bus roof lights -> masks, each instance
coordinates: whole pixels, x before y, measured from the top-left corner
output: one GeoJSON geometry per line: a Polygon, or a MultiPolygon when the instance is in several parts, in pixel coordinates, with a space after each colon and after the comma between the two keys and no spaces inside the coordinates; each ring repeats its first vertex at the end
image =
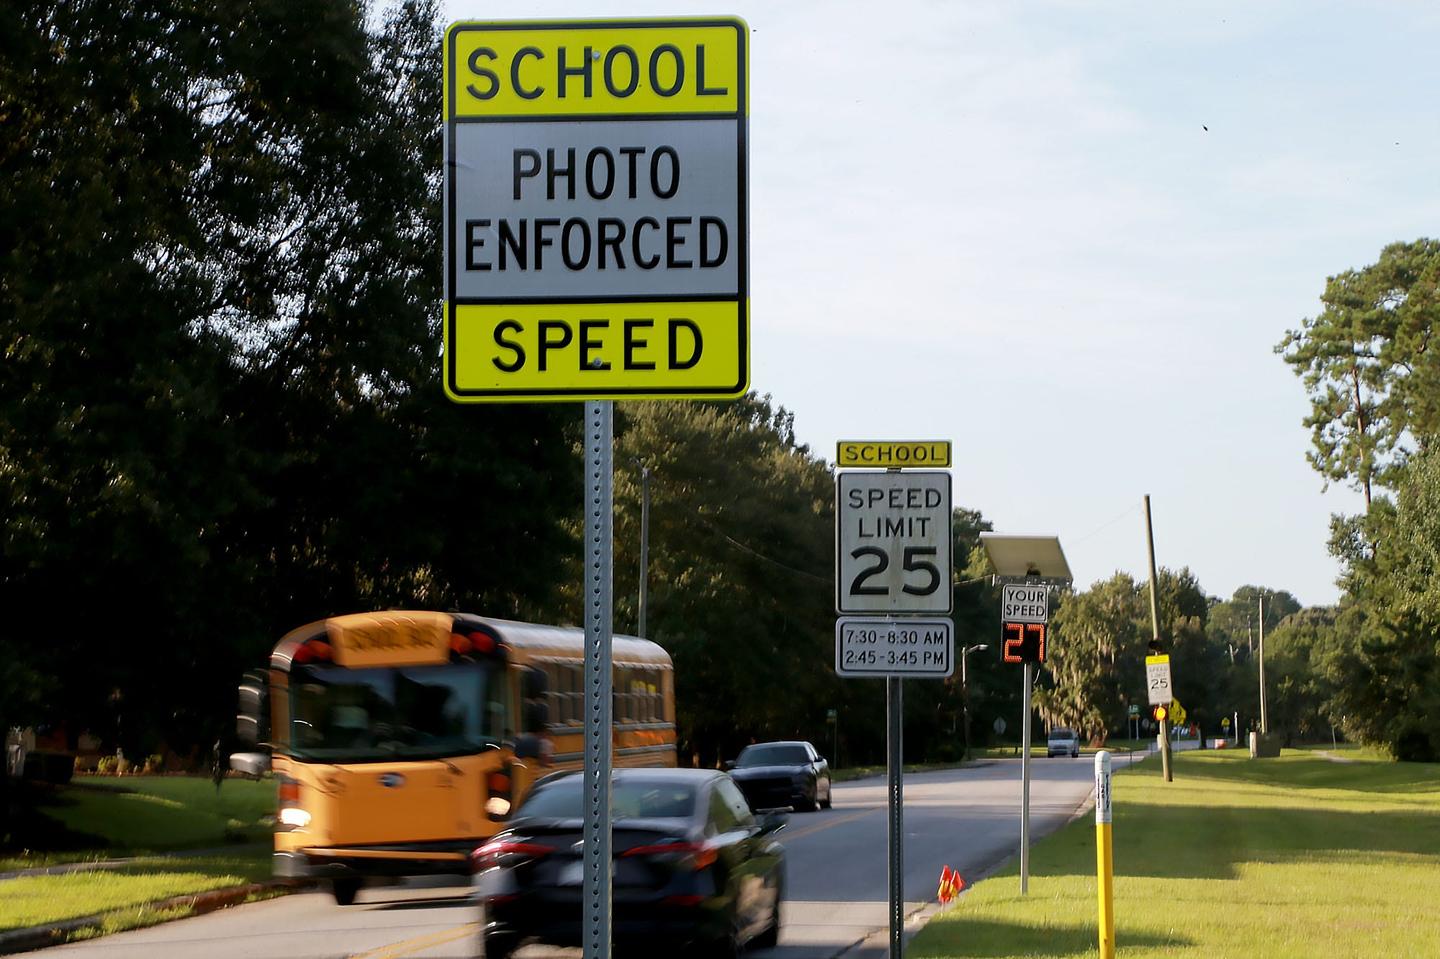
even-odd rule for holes
{"type": "Polygon", "coordinates": [[[472,648],[472,642],[470,638],[464,635],[457,633],[452,633],[450,637],[450,648],[453,653],[457,655],[465,655],[471,652],[472,648]]]}
{"type": "Polygon", "coordinates": [[[321,640],[310,640],[300,645],[296,650],[293,656],[293,662],[301,665],[312,662],[330,662],[333,658],[333,649],[330,644],[321,640]]]}
{"type": "Polygon", "coordinates": [[[476,651],[487,654],[495,652],[496,644],[494,637],[484,632],[475,631],[470,634],[470,639],[473,644],[476,651]]]}

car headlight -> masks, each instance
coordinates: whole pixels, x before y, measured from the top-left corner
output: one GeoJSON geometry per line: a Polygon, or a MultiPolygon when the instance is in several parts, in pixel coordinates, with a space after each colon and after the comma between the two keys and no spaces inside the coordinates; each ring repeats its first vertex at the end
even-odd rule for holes
{"type": "Polygon", "coordinates": [[[311,814],[306,810],[296,807],[284,807],[279,812],[279,821],[282,825],[293,828],[302,829],[308,827],[312,820],[311,814]]]}

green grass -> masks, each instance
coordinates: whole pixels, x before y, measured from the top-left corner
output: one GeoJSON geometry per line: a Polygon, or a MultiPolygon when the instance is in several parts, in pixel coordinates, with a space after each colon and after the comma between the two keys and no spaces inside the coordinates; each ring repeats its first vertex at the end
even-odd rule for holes
{"type": "Polygon", "coordinates": [[[104,932],[174,918],[151,909],[147,912],[145,905],[176,896],[196,893],[270,879],[271,851],[264,847],[246,847],[232,855],[164,860],[143,860],[121,869],[77,872],[63,875],[23,877],[4,881],[0,888],[0,931],[52,923],[99,913],[108,913],[104,932]]]}
{"type": "MultiPolygon", "coordinates": [[[[1155,758],[1116,774],[1114,785],[1115,904],[1118,956],[1199,959],[1343,959],[1347,957],[1440,957],[1440,765],[1398,764],[1346,754],[1357,762],[1336,764],[1308,751],[1286,751],[1279,760],[1251,761],[1243,750],[1176,753],[1174,783],[1164,784],[1155,758]]],[[[1085,817],[1033,848],[1029,897],[1020,897],[1015,867],[981,883],[921,932],[907,952],[909,959],[970,956],[1055,959],[1097,954],[1094,818],[1085,817]]]]}
{"type": "Polygon", "coordinates": [[[41,810],[70,831],[96,837],[96,847],[114,851],[156,851],[220,846],[230,842],[258,841],[268,838],[271,828],[261,820],[273,812],[275,803],[274,783],[228,779],[218,792],[210,779],[183,777],[86,777],[59,791],[54,802],[41,810]]]}
{"type": "Polygon", "coordinates": [[[19,854],[0,855],[0,872],[65,863],[125,857],[145,853],[221,847],[234,843],[268,843],[272,830],[266,818],[274,812],[274,783],[234,779],[225,781],[218,794],[212,781],[201,777],[84,777],[44,798],[38,811],[64,828],[65,849],[30,848],[19,854]]]}

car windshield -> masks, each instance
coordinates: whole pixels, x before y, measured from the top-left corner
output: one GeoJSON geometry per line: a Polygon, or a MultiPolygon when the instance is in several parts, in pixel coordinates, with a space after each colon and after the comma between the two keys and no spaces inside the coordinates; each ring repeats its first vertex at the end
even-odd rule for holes
{"type": "Polygon", "coordinates": [[[777,765],[793,765],[808,764],[809,760],[808,753],[803,745],[793,744],[763,744],[746,747],[739,756],[736,762],[737,768],[777,765]]]}
{"type": "Polygon", "coordinates": [[[1075,738],[1075,734],[1072,730],[1061,728],[1050,731],[1049,739],[1068,739],[1075,738]]]}
{"type": "Polygon", "coordinates": [[[504,682],[492,683],[492,669],[488,664],[470,663],[432,666],[355,668],[321,664],[297,668],[291,678],[290,746],[296,759],[336,762],[435,758],[472,753],[498,744],[512,734],[506,725],[507,707],[504,682]]]}
{"type": "MultiPolygon", "coordinates": [[[[697,788],[696,783],[667,779],[627,778],[613,779],[611,790],[611,815],[616,819],[691,819],[695,812],[697,788]]],[[[582,776],[570,775],[536,787],[523,802],[516,815],[516,819],[578,819],[582,817],[582,776]]]]}

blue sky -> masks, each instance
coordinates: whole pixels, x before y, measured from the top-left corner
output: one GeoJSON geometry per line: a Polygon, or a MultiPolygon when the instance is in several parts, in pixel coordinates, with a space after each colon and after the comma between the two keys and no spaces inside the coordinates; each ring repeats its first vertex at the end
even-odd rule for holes
{"type": "Polygon", "coordinates": [[[1000,532],[1058,534],[1081,587],[1121,569],[1144,576],[1143,494],[1151,494],[1159,563],[1190,567],[1210,594],[1225,596],[1246,582],[1288,589],[1306,604],[1334,602],[1338,568],[1325,549],[1330,513],[1361,508],[1357,494],[1324,486],[1303,458],[1309,446],[1304,389],[1272,347],[1315,310],[1327,275],[1373,262],[1385,243],[1435,234],[1440,211],[1439,7],[1420,3],[777,2],[728,8],[682,1],[593,3],[449,1],[448,19],[739,14],[752,26],[752,386],[794,411],[800,438],[829,459],[839,438],[940,438],[954,441],[955,502],[981,510],[1000,532]]]}

